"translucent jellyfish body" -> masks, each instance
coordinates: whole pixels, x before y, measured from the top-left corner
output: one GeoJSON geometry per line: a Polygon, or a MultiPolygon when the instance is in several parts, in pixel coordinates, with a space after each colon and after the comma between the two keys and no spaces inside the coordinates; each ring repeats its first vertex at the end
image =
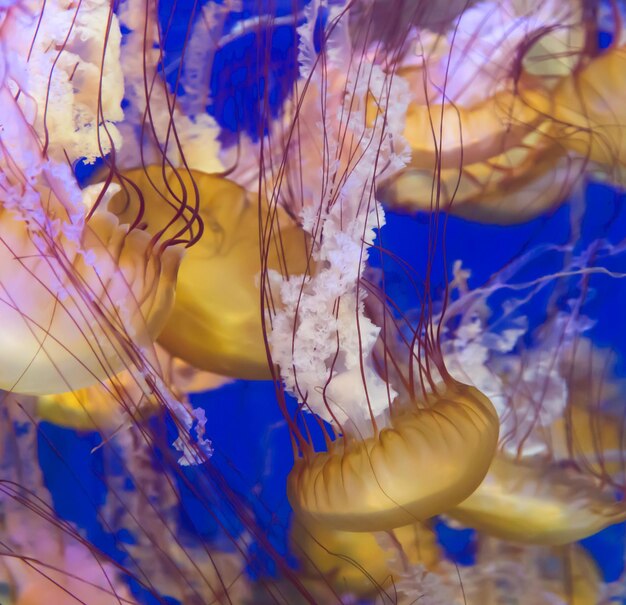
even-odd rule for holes
{"type": "MultiPolygon", "coordinates": [[[[446,514],[464,524],[501,539],[532,544],[551,545],[567,544],[589,536],[626,518],[626,508],[615,493],[623,488],[623,447],[624,427],[620,415],[611,416],[605,409],[612,399],[621,399],[608,354],[595,349],[582,334],[594,324],[589,318],[579,316],[580,300],[572,301],[567,313],[550,308],[548,318],[532,335],[528,335],[527,319],[521,312],[542,287],[531,280],[523,296],[514,295],[508,298],[504,317],[488,307],[489,294],[482,296],[479,290],[472,292],[458,270],[453,285],[459,287],[458,298],[447,307],[450,330],[444,349],[450,372],[457,377],[471,378],[496,402],[501,426],[499,449],[483,482],[469,498],[446,514]],[[455,317],[460,308],[466,316],[455,317]]],[[[522,256],[511,265],[509,277],[526,264],[522,256]]],[[[558,271],[554,279],[562,279],[558,271]]]]}
{"type": "Polygon", "coordinates": [[[0,336],[3,359],[0,375],[0,386],[6,390],[35,394],[57,393],[88,386],[121,370],[129,362],[128,337],[144,348],[151,346],[151,341],[161,331],[172,308],[176,277],[182,251],[173,248],[160,252],[153,247],[150,234],[120,225],[115,216],[105,211],[96,213],[86,222],[79,206],[66,209],[57,196],[77,195],[61,183],[60,176],[51,176],[46,185],[33,190],[27,186],[19,209],[6,202],[0,216],[0,280],[3,292],[0,308],[4,327],[0,336]],[[31,196],[33,207],[26,209],[26,196],[31,196]]]}

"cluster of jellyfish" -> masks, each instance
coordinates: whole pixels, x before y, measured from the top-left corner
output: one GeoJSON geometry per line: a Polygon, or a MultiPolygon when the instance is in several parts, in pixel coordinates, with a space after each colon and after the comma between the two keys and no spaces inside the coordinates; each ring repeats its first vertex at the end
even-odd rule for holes
{"type": "Polygon", "coordinates": [[[0,7],[0,605],[499,605],[605,605],[626,603],[626,197],[626,4],[618,0],[1,0],[0,7]]]}

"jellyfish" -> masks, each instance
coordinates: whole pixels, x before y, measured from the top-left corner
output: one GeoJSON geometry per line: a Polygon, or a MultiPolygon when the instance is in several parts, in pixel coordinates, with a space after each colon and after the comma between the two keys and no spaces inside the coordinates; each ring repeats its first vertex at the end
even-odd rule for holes
{"type": "Polygon", "coordinates": [[[626,160],[626,154],[624,150],[623,133],[625,118],[622,105],[615,102],[623,96],[622,82],[620,76],[626,64],[626,47],[620,45],[619,41],[600,55],[591,58],[561,82],[554,91],[547,112],[554,123],[554,135],[563,147],[583,157],[588,158],[594,175],[622,187],[624,183],[623,171],[626,160]]]}
{"type": "Polygon", "coordinates": [[[334,588],[339,594],[350,594],[365,598],[390,588],[396,579],[388,561],[398,558],[406,565],[423,565],[429,569],[435,568],[442,556],[441,551],[433,531],[428,525],[418,524],[397,528],[386,534],[338,531],[305,518],[300,519],[296,516],[292,521],[290,536],[292,548],[301,562],[304,572],[312,582],[321,576],[331,581],[334,588]]]}
{"type": "Polygon", "coordinates": [[[569,472],[558,464],[552,466],[542,461],[509,460],[504,456],[496,456],[483,483],[471,496],[448,513],[453,518],[464,524],[506,540],[545,545],[569,544],[597,533],[610,525],[626,520],[626,512],[622,503],[615,500],[613,494],[598,489],[597,482],[587,480],[577,472],[569,472]]]}
{"type": "MultiPolygon", "coordinates": [[[[463,317],[450,334],[452,338],[444,347],[450,370],[457,378],[473,379],[495,402],[500,418],[500,444],[484,481],[465,501],[446,512],[448,516],[486,534],[509,541],[550,546],[568,544],[589,536],[626,518],[626,509],[615,492],[623,488],[623,422],[602,409],[620,392],[617,384],[611,384],[607,355],[594,350],[589,340],[581,336],[590,326],[589,318],[579,316],[582,300],[571,303],[579,308],[567,314],[557,312],[543,324],[521,359],[516,351],[516,343],[527,330],[522,310],[542,287],[541,282],[530,282],[525,297],[510,300],[502,327],[498,330],[490,329],[490,312],[487,303],[493,291],[484,298],[478,291],[465,290],[446,310],[450,322],[461,309],[463,317]]],[[[453,287],[468,288],[465,279],[458,269],[453,287]]],[[[519,271],[525,262],[521,257],[509,271],[519,271]]]]}
{"type": "MultiPolygon", "coordinates": [[[[129,1],[99,13],[102,23],[121,23],[120,67],[124,82],[124,117],[95,121],[105,146],[92,154],[105,166],[81,193],[86,225],[105,212],[126,235],[140,233],[157,265],[170,250],[177,255],[177,286],[167,284],[167,310],[137,338],[137,328],[127,323],[109,333],[124,354],[81,392],[74,383],[39,399],[36,412],[53,422],[102,432],[86,458],[105,462],[91,473],[106,483],[106,501],[93,504],[98,518],[124,559],[119,569],[130,584],[162,603],[172,597],[183,603],[344,602],[343,590],[387,602],[480,603],[495,598],[494,584],[510,578],[511,593],[532,586],[537,603],[571,596],[566,571],[559,569],[556,589],[539,579],[535,561],[553,561],[552,551],[530,546],[520,558],[506,548],[490,549],[488,535],[479,538],[483,555],[471,597],[463,598],[473,572],[441,560],[429,530],[425,531],[430,559],[414,539],[427,519],[459,509],[475,496],[506,454],[523,469],[531,463],[521,454],[536,455],[540,487],[557,469],[572,463],[585,467],[585,489],[609,477],[618,482],[619,465],[606,466],[609,450],[621,451],[620,432],[606,427],[606,449],[567,399],[567,371],[553,371],[551,355],[524,356],[532,337],[521,323],[491,332],[479,321],[457,323],[455,286],[435,275],[448,272],[446,220],[430,199],[431,187],[415,189],[435,206],[413,243],[425,255],[424,267],[409,267],[389,249],[382,201],[416,157],[432,162],[432,148],[421,152],[422,137],[410,139],[406,112],[416,104],[410,66],[403,74],[394,39],[372,51],[367,28],[358,23],[360,6],[312,3],[287,19],[297,25],[301,74],[278,117],[266,110],[258,143],[237,145],[238,165],[230,166],[216,150],[215,127],[206,113],[208,75],[199,66],[185,81],[168,51],[171,31],[182,24],[172,15],[157,16],[157,4],[129,1]],[[273,378],[296,461],[288,481],[288,495],[299,523],[293,531],[302,566],[294,571],[283,551],[273,547],[267,535],[281,522],[274,507],[261,522],[250,509],[264,505],[256,482],[239,494],[201,447],[188,443],[178,461],[170,434],[201,424],[210,436],[212,418],[188,404],[193,385],[177,378],[172,354],[197,378],[199,369],[242,378],[273,378]],[[418,308],[407,310],[386,268],[372,272],[378,256],[400,265],[401,285],[419,298],[418,308]],[[470,356],[477,343],[499,346],[488,372],[478,363],[460,367],[454,353],[470,356]],[[267,550],[280,578],[255,573],[253,548],[267,550]],[[532,408],[533,398],[503,399],[502,392],[520,385],[543,395],[541,409],[532,408]],[[217,539],[198,535],[207,519],[217,527],[217,539]],[[194,495],[195,508],[185,506],[185,493],[194,495]],[[184,423],[172,411],[185,410],[184,423]]],[[[535,104],[516,90],[504,90],[495,106],[501,119],[508,103],[515,110],[489,143],[486,154],[471,164],[481,183],[476,196],[497,205],[504,191],[517,194],[515,221],[551,206],[576,184],[575,152],[553,145],[549,104],[541,94],[535,104]],[[488,188],[496,171],[514,165],[496,188],[488,188]],[[529,193],[547,184],[545,199],[528,199],[529,193]]],[[[559,13],[554,2],[534,12],[511,2],[524,19],[537,16],[535,25],[517,27],[532,41],[512,37],[512,47],[531,45],[523,60],[534,85],[552,90],[585,59],[586,12],[572,1],[559,13]]],[[[593,269],[619,273],[614,267],[587,262],[608,248],[598,241],[582,257],[575,245],[567,247],[568,263],[524,288],[507,268],[493,275],[490,286],[518,305],[514,292],[526,293],[570,274],[583,279],[593,269]]],[[[198,19],[184,15],[184,62],[196,60],[202,31],[210,48],[235,3],[207,3],[198,19]]],[[[480,2],[469,9],[459,3],[449,11],[433,6],[413,20],[440,33],[457,17],[469,24],[502,7],[480,2]]],[[[573,562],[576,591],[597,602],[599,577],[583,556],[573,562]]],[[[459,176],[461,145],[447,138],[439,150],[459,176]]],[[[593,404],[584,411],[594,427],[612,426],[593,404]]],[[[556,335],[580,332],[560,314],[556,335]]],[[[139,289],[143,272],[123,274],[129,288],[139,289]]],[[[260,16],[239,28],[259,31],[265,22],[260,16]]],[[[495,56],[483,78],[501,74],[495,56]]],[[[240,450],[249,448],[239,429],[234,437],[240,450]]],[[[402,10],[424,9],[423,2],[406,2],[402,10]]],[[[77,462],[66,456],[66,471],[70,476],[77,462]]],[[[441,174],[435,184],[449,184],[450,175],[441,174]]],[[[62,577],[78,598],[81,589],[62,577]]],[[[254,401],[260,407],[275,405],[274,401],[254,401]]],[[[133,289],[138,303],[148,300],[133,289]]]]}
{"type": "MultiPolygon", "coordinates": [[[[2,234],[2,343],[3,357],[0,387],[20,393],[51,394],[85,387],[111,376],[132,362],[142,364],[138,346],[147,351],[170,313],[173,303],[176,274],[183,250],[172,247],[155,247],[149,233],[121,224],[100,202],[110,194],[107,188],[80,190],[62,152],[64,144],[73,145],[67,153],[70,160],[85,155],[85,146],[93,146],[98,120],[89,113],[98,102],[75,98],[64,70],[59,77],[59,86],[45,85],[35,77],[25,78],[31,70],[20,63],[28,53],[24,48],[32,35],[33,60],[49,61],[72,72],[66,61],[72,48],[92,62],[106,44],[116,47],[113,33],[89,46],[82,38],[91,27],[91,19],[99,20],[99,12],[50,5],[47,10],[58,12],[59,26],[66,25],[67,48],[61,46],[59,62],[54,63],[54,51],[38,52],[41,44],[37,22],[42,6],[29,7],[16,4],[2,10],[2,78],[1,85],[3,122],[1,167],[3,186],[0,227],[2,234]],[[55,124],[67,112],[87,127],[72,140],[56,139],[57,130],[64,133],[63,124],[55,124]],[[47,95],[48,86],[53,86],[54,94],[47,95]]],[[[107,61],[103,72],[85,67],[75,73],[84,94],[102,78],[117,75],[107,61]]],[[[118,31],[117,21],[113,19],[112,32],[118,31]]],[[[103,109],[121,99],[114,97],[103,109]]]]}
{"type": "Polygon", "coordinates": [[[530,599],[537,603],[567,603],[571,605],[581,605],[602,602],[603,585],[598,568],[584,548],[578,545],[556,548],[520,546],[491,538],[479,538],[476,565],[465,569],[461,572],[468,603],[497,603],[499,599],[506,598],[518,600],[530,599]]]}
{"type": "MultiPolygon", "coordinates": [[[[305,274],[284,276],[271,271],[265,277],[273,299],[281,300],[270,320],[268,338],[273,363],[278,366],[287,390],[299,399],[301,408],[332,424],[336,440],[326,431],[326,451],[314,451],[306,430],[289,417],[297,458],[288,483],[289,500],[297,513],[339,531],[383,531],[430,518],[457,503],[476,488],[489,465],[497,444],[498,422],[493,404],[478,390],[451,378],[438,358],[438,339],[426,305],[422,322],[410,337],[404,351],[406,394],[398,395],[396,385],[390,385],[374,362],[373,349],[379,335],[386,336],[364,311],[367,296],[386,306],[385,293],[361,278],[376,231],[384,225],[384,214],[374,196],[376,179],[397,169],[407,158],[396,153],[389,140],[402,136],[403,112],[397,111],[408,99],[405,83],[390,80],[375,63],[357,63],[347,76],[335,57],[338,47],[350,56],[353,51],[340,11],[330,14],[327,62],[316,64],[314,58],[302,52],[303,96],[295,98],[295,109],[286,115],[295,122],[284,128],[290,138],[283,173],[263,175],[276,191],[272,196],[294,213],[311,239],[311,260],[305,274]],[[368,94],[389,102],[386,121],[381,118],[369,129],[365,114],[368,94]],[[311,157],[301,157],[289,151],[296,144],[312,148],[311,157]],[[326,93],[338,107],[321,113],[326,93]],[[326,168],[321,173],[308,170],[312,160],[326,168]]],[[[302,48],[311,45],[311,22],[302,26],[302,48]]],[[[396,363],[389,353],[388,364],[396,363]]]]}
{"type": "MultiPolygon", "coordinates": [[[[159,411],[162,403],[156,395],[149,396],[133,377],[132,373],[126,370],[117,375],[114,380],[106,381],[80,390],[57,394],[40,396],[37,400],[36,413],[38,418],[58,425],[83,431],[88,430],[96,430],[102,433],[108,433],[119,429],[135,420],[147,419],[159,411]]],[[[160,366],[163,380],[168,389],[179,401],[183,401],[189,394],[211,390],[229,382],[224,377],[200,371],[173,357],[157,346],[156,353],[160,366]]]]}
{"type": "MultiPolygon", "coordinates": [[[[158,443],[149,421],[164,429],[167,417],[179,434],[174,447],[184,452],[180,464],[205,460],[211,452],[201,437],[188,444],[184,432],[206,421],[190,407],[182,394],[204,386],[193,372],[156,351],[155,343],[173,309],[177,274],[185,246],[200,223],[192,207],[179,206],[189,222],[181,221],[176,241],[167,241],[141,224],[141,208],[123,222],[108,207],[119,188],[110,178],[86,187],[72,171],[94,162],[116,170],[123,162],[122,146],[131,156],[136,129],[121,124],[126,100],[119,48],[125,31],[118,18],[117,7],[102,2],[66,3],[14,2],[0,8],[0,86],[2,122],[0,162],[0,211],[2,304],[2,367],[0,389],[41,396],[38,403],[18,401],[16,408],[27,410],[26,417],[3,426],[2,484],[3,570],[7,568],[15,602],[25,605],[38,602],[136,603],[127,583],[130,576],[159,600],[162,594],[149,586],[150,564],[143,575],[129,563],[116,563],[85,537],[84,531],[61,519],[40,482],[36,446],[12,454],[9,448],[27,432],[45,441],[38,430],[37,415],[84,430],[101,429],[107,447],[131,432],[153,455],[158,443]]],[[[171,563],[178,555],[192,570],[189,582],[202,583],[204,573],[217,576],[207,590],[213,596],[234,591],[242,572],[243,559],[226,555],[216,569],[202,544],[195,559],[206,567],[204,572],[195,572],[194,560],[177,541],[179,552],[158,552],[159,545],[144,528],[142,559],[171,563]],[[226,569],[234,569],[227,585],[220,584],[226,569]]],[[[166,505],[147,500],[145,484],[138,487],[137,504],[160,520],[166,505]]],[[[157,527],[165,538],[174,535],[174,513],[157,527]]],[[[87,493],[83,508],[102,519],[104,514],[87,493]]],[[[138,453],[124,450],[114,463],[123,466],[138,453]]],[[[64,460],[67,475],[74,476],[78,461],[69,457],[64,460]]],[[[107,488],[113,499],[127,488],[108,481],[107,488]]],[[[1,412],[9,409],[11,397],[3,392],[1,412]]],[[[150,482],[164,481],[165,473],[155,473],[150,482]]],[[[167,463],[182,474],[175,457],[167,463]]],[[[170,441],[164,441],[168,455],[172,456],[170,441]]],[[[126,511],[135,514],[128,501],[126,511]]]]}
{"type": "MultiPolygon", "coordinates": [[[[381,531],[443,513],[463,515],[463,506],[479,500],[495,483],[506,500],[513,489],[529,495],[530,509],[507,507],[504,500],[495,513],[483,506],[491,527],[476,518],[475,526],[506,538],[549,544],[569,543],[624,519],[624,507],[610,490],[599,490],[598,477],[577,470],[552,481],[566,460],[522,460],[550,449],[532,429],[546,429],[567,410],[565,378],[553,369],[555,352],[537,350],[536,365],[529,356],[508,355],[497,372],[483,375],[479,363],[460,372],[446,353],[446,316],[452,303],[444,301],[442,315],[435,316],[428,272],[433,270],[438,235],[445,242],[445,224],[434,205],[430,223],[426,276],[419,275],[421,302],[414,325],[385,291],[385,275],[376,284],[362,277],[367,258],[363,247],[386,254],[373,243],[384,229],[384,216],[376,200],[377,184],[388,178],[391,183],[403,163],[415,161],[415,147],[425,139],[408,140],[403,116],[410,120],[410,86],[401,72],[390,82],[375,58],[359,59],[357,75],[336,70],[332,60],[338,48],[350,55],[350,42],[340,18],[330,14],[326,44],[330,50],[320,69],[306,54],[302,63],[306,81],[289,136],[314,150],[311,156],[329,171],[319,176],[308,172],[310,158],[291,155],[284,160],[285,174],[269,175],[270,182],[288,182],[276,195],[280,202],[299,209],[302,225],[312,236],[312,257],[317,263],[308,275],[281,280],[280,276],[268,276],[284,303],[272,321],[269,339],[273,361],[278,365],[287,390],[297,397],[303,410],[312,412],[332,427],[319,423],[325,436],[325,451],[318,452],[311,442],[311,430],[290,416],[297,459],[288,484],[290,501],[296,512],[339,531],[381,531]],[[523,395],[539,388],[546,400],[535,408],[513,409],[495,400],[498,381],[523,395]],[[314,114],[315,107],[323,107],[326,93],[338,104],[331,112],[314,114]],[[323,141],[315,143],[315,124],[323,123],[323,141]],[[291,203],[292,190],[306,193],[291,203]],[[504,452],[495,454],[499,434],[504,452]],[[523,537],[523,526],[538,526],[523,537]],[[462,490],[469,494],[465,501],[457,500],[462,490]],[[498,514],[508,516],[498,527],[498,514]],[[478,486],[474,479],[487,475],[478,486]],[[561,390],[560,399],[550,389],[561,390]],[[581,499],[571,498],[579,489],[581,499]],[[383,311],[370,311],[379,304],[383,311]]],[[[564,248],[571,257],[562,274],[545,274],[527,288],[531,292],[572,273],[584,282],[586,273],[605,269],[591,266],[597,246],[601,257],[621,253],[622,248],[595,242],[584,252],[575,253],[580,226],[572,227],[572,241],[564,248]]],[[[572,301],[572,318],[563,313],[543,327],[544,333],[553,328],[555,351],[585,330],[579,302],[572,301]]],[[[518,124],[523,129],[515,146],[529,134],[524,125],[532,123],[533,131],[549,118],[546,111],[537,112],[520,94],[504,91],[523,114],[515,115],[513,128],[504,127],[505,135],[515,138],[518,124]]],[[[554,91],[581,59],[580,52],[562,70],[546,67],[547,87],[554,91]]],[[[455,150],[450,141],[441,140],[441,163],[472,150],[472,136],[455,150]]],[[[516,277],[509,266],[502,271],[503,280],[516,277]]],[[[424,150],[423,158],[436,156],[435,148],[424,150]]],[[[539,248],[528,254],[534,262],[540,256],[539,248]]],[[[535,48],[528,57],[544,56],[535,48]]],[[[621,277],[619,269],[607,274],[621,277]]]]}
{"type": "MultiPolygon", "coordinates": [[[[243,189],[227,179],[195,171],[189,173],[167,170],[163,176],[161,166],[151,166],[144,170],[124,172],[122,180],[127,179],[140,191],[145,207],[142,216],[143,223],[149,230],[164,231],[164,237],[173,239],[180,228],[184,228],[186,217],[179,213],[175,200],[194,188],[198,189],[200,214],[205,228],[188,250],[179,270],[174,308],[157,340],[166,351],[201,370],[244,379],[267,379],[271,377],[263,331],[263,317],[259,279],[262,270],[298,274],[307,266],[307,236],[285,212],[264,203],[257,204],[243,189]],[[270,238],[265,249],[261,249],[261,236],[270,238]]],[[[136,213],[141,202],[134,188],[114,195],[108,208],[124,223],[136,213]]]]}
{"type": "MultiPolygon", "coordinates": [[[[392,57],[387,68],[408,81],[411,93],[403,134],[410,148],[410,160],[406,167],[381,182],[379,195],[389,206],[410,211],[444,209],[464,217],[485,222],[508,223],[527,220],[558,205],[580,185],[587,157],[569,151],[551,131],[547,97],[577,69],[587,55],[587,41],[594,33],[594,22],[583,2],[512,2],[479,2],[456,14],[451,13],[447,22],[429,25],[419,6],[413,9],[410,34],[401,39],[401,47],[392,57]]],[[[379,111],[372,99],[370,113],[379,111]]]]}

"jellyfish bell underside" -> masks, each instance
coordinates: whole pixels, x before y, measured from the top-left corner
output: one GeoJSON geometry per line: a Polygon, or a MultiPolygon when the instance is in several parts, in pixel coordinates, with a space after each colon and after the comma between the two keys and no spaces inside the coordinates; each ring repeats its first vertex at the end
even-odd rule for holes
{"type": "Polygon", "coordinates": [[[490,10],[487,3],[468,11],[466,21],[461,17],[454,37],[428,31],[417,36],[415,56],[409,52],[401,62],[397,72],[408,80],[415,99],[407,111],[405,133],[411,151],[410,165],[380,185],[379,193],[384,204],[406,211],[442,209],[479,222],[506,224],[522,222],[555,208],[580,187],[587,169],[608,175],[608,180],[621,185],[622,146],[621,140],[622,108],[605,104],[621,97],[620,78],[624,49],[616,46],[596,57],[588,57],[587,41],[595,25],[585,22],[582,2],[562,2],[558,8],[545,6],[545,16],[554,20],[551,28],[536,15],[538,8],[527,3],[504,2],[501,14],[497,8],[490,10]],[[476,50],[466,36],[477,36],[476,50]],[[515,15],[519,20],[508,21],[515,15]]]}

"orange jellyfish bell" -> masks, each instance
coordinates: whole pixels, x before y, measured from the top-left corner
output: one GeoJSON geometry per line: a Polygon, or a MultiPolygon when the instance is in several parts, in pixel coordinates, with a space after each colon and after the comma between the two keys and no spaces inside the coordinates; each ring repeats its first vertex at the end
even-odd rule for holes
{"type": "Polygon", "coordinates": [[[307,262],[307,237],[281,208],[271,208],[263,202],[257,203],[238,185],[221,177],[194,171],[163,170],[160,166],[151,166],[144,170],[134,170],[123,173],[121,180],[132,184],[113,197],[109,206],[122,222],[135,216],[141,198],[145,198],[141,219],[148,229],[161,231],[164,237],[172,237],[184,224],[191,208],[180,214],[177,202],[198,189],[198,213],[204,224],[204,230],[187,250],[178,275],[176,299],[172,313],[157,341],[171,354],[202,370],[244,379],[269,379],[271,375],[263,333],[260,286],[261,274],[273,271],[296,273],[303,271],[307,262]],[[264,238],[268,238],[265,249],[260,246],[264,238]]]}
{"type": "Polygon", "coordinates": [[[392,413],[389,425],[373,436],[365,439],[347,435],[333,443],[328,451],[298,460],[289,476],[288,491],[292,505],[304,515],[309,515],[318,522],[336,529],[352,531],[378,531],[409,524],[417,520],[426,520],[451,508],[479,485],[489,466],[497,443],[498,429],[495,411],[490,401],[475,388],[457,383],[445,385],[423,402],[414,402],[405,410],[392,413]]]}
{"type": "Polygon", "coordinates": [[[542,337],[526,350],[522,358],[512,350],[513,342],[524,329],[500,339],[484,326],[471,332],[470,355],[464,355],[468,376],[480,374],[468,371],[474,358],[489,359],[480,348],[481,337],[493,347],[494,359],[477,363],[484,365],[482,382],[490,382],[494,391],[502,389],[498,396],[502,439],[485,479],[470,496],[446,513],[452,518],[489,535],[514,542],[552,546],[571,543],[594,534],[608,526],[626,520],[626,506],[616,498],[615,491],[623,489],[620,476],[623,466],[623,424],[618,417],[611,419],[591,405],[581,410],[575,402],[580,396],[597,397],[603,393],[608,396],[612,390],[603,386],[607,374],[601,355],[594,354],[588,342],[572,329],[571,317],[560,319],[558,315],[543,325],[542,337]],[[589,359],[590,368],[581,368],[581,362],[589,359]],[[590,384],[584,385],[589,374],[590,384]]]}
{"type": "Polygon", "coordinates": [[[462,216],[487,222],[508,223],[526,220],[561,202],[580,181],[585,160],[567,154],[550,133],[546,100],[529,103],[522,90],[550,90],[574,69],[583,53],[585,44],[584,8],[579,0],[564,2],[552,1],[541,3],[508,0],[500,3],[483,2],[466,9],[451,23],[443,34],[416,27],[405,52],[393,69],[409,83],[412,96],[406,115],[406,124],[403,134],[410,147],[411,159],[407,167],[386,179],[380,188],[381,199],[392,207],[407,210],[432,210],[441,208],[462,216]]]}
{"type": "MultiPolygon", "coordinates": [[[[311,240],[311,262],[303,274],[269,275],[269,300],[280,300],[267,325],[272,360],[278,367],[286,387],[300,402],[300,410],[332,424],[332,430],[322,426],[326,439],[326,451],[316,451],[307,430],[286,414],[292,432],[296,461],[288,479],[288,497],[298,516],[336,531],[369,532],[387,530],[425,520],[454,506],[474,491],[486,473],[497,444],[499,423],[493,404],[476,389],[451,378],[444,369],[429,305],[424,305],[422,322],[412,328],[410,336],[401,335],[393,301],[388,301],[384,290],[363,277],[377,231],[385,224],[384,212],[375,197],[376,182],[405,164],[406,154],[397,154],[393,144],[403,131],[408,89],[405,81],[391,77],[346,41],[341,11],[333,9],[329,15],[327,47],[356,54],[348,71],[335,51],[317,64],[306,61],[302,68],[304,83],[295,93],[283,132],[288,133],[284,159],[273,163],[282,169],[266,177],[274,195],[297,217],[311,240]],[[402,378],[392,384],[373,350],[380,345],[390,366],[403,366],[402,378]],[[367,121],[367,100],[370,96],[381,103],[379,114],[367,121]],[[386,310],[374,319],[365,307],[371,298],[386,310]],[[394,339],[410,342],[398,353],[390,341],[394,339]]],[[[315,43],[305,37],[316,36],[310,22],[302,30],[303,46],[315,43]]]]}
{"type": "Polygon", "coordinates": [[[119,65],[119,24],[107,5],[72,7],[54,3],[45,4],[17,2],[4,11],[0,19],[0,108],[2,128],[0,135],[0,317],[0,388],[20,393],[51,394],[86,387],[114,375],[131,364],[143,365],[172,308],[177,269],[183,250],[156,246],[150,233],[123,225],[105,207],[110,188],[80,190],[67,165],[83,157],[89,162],[112,149],[120,141],[114,122],[122,118],[123,79],[119,65]],[[91,92],[107,88],[107,92],[91,98],[91,92]]]}
{"type": "MultiPolygon", "coordinates": [[[[146,344],[159,333],[171,309],[179,257],[178,251],[168,251],[159,258],[152,252],[148,234],[130,231],[120,226],[112,215],[96,214],[83,229],[78,239],[58,238],[56,242],[46,241],[47,234],[40,238],[20,216],[5,210],[1,215],[0,280],[5,295],[0,307],[4,327],[0,339],[3,356],[0,373],[0,385],[3,389],[22,393],[39,394],[61,392],[90,385],[124,368],[126,357],[119,340],[127,336],[144,339],[146,344]]],[[[50,215],[56,220],[63,220],[61,215],[50,215]]]]}
{"type": "Polygon", "coordinates": [[[572,470],[567,470],[560,465],[551,465],[543,460],[516,460],[500,455],[494,458],[486,478],[471,496],[447,514],[466,525],[502,539],[533,544],[550,545],[568,544],[590,536],[609,526],[626,520],[626,507],[611,494],[599,488],[596,482],[572,470]]]}
{"type": "MultiPolygon", "coordinates": [[[[126,370],[111,379],[83,389],[66,393],[41,396],[37,399],[36,413],[39,418],[58,425],[81,430],[96,430],[102,432],[110,432],[134,421],[148,417],[158,411],[162,403],[154,393],[148,395],[144,386],[138,382],[132,372],[126,370]]],[[[180,360],[173,358],[157,345],[156,353],[162,378],[169,391],[181,402],[187,394],[216,388],[228,381],[224,377],[197,370],[180,360]]]]}
{"type": "Polygon", "coordinates": [[[547,111],[554,122],[554,132],[560,143],[565,148],[571,150],[592,162],[596,172],[621,186],[625,185],[626,149],[626,110],[622,101],[625,93],[623,73],[626,68],[626,46],[615,46],[588,61],[585,65],[563,80],[549,98],[550,106],[547,111]]]}

